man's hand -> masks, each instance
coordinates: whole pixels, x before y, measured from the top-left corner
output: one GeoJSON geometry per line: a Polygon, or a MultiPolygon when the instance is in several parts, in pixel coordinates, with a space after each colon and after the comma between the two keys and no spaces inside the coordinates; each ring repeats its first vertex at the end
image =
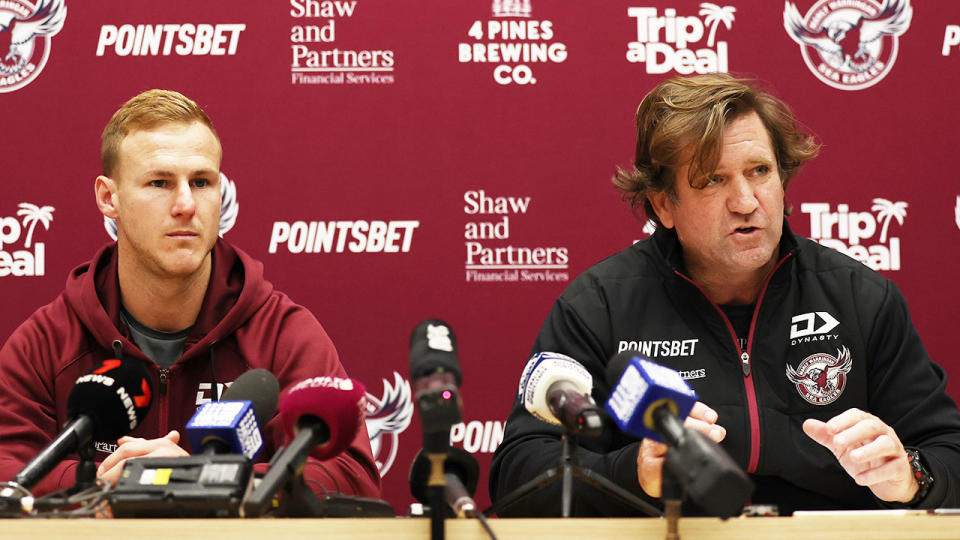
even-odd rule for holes
{"type": "MultiPolygon", "coordinates": [[[[644,438],[641,443],[638,455],[638,480],[645,493],[652,497],[660,497],[662,485],[662,467],[668,447],[664,444],[650,439],[644,438]]],[[[718,413],[698,400],[691,410],[688,416],[684,422],[684,426],[699,432],[716,442],[722,441],[727,433],[724,427],[715,424],[718,418],[718,413]]]]}
{"type": "Polygon", "coordinates": [[[150,440],[130,437],[123,437],[118,440],[118,448],[103,461],[97,470],[97,477],[114,485],[118,482],[123,466],[127,459],[138,457],[178,457],[190,455],[177,445],[181,435],[174,429],[164,437],[150,440]]]}
{"type": "Polygon", "coordinates": [[[860,485],[868,487],[878,499],[891,502],[910,502],[920,487],[914,477],[903,446],[893,429],[872,414],[853,408],[834,417],[825,423],[814,419],[808,419],[803,424],[803,429],[806,434],[832,452],[846,472],[860,485]]]}

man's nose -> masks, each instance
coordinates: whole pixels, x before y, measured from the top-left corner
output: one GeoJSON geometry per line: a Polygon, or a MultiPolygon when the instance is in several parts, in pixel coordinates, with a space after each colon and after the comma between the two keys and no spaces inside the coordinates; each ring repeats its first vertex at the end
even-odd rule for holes
{"type": "Polygon", "coordinates": [[[174,215],[187,214],[191,214],[195,212],[196,204],[194,194],[188,181],[178,182],[175,192],[174,204],[171,211],[174,215]]]}
{"type": "Polygon", "coordinates": [[[741,175],[737,175],[736,177],[732,178],[728,185],[730,190],[728,194],[727,201],[728,210],[734,213],[743,214],[750,214],[757,209],[759,205],[754,188],[746,178],[741,175]]]}

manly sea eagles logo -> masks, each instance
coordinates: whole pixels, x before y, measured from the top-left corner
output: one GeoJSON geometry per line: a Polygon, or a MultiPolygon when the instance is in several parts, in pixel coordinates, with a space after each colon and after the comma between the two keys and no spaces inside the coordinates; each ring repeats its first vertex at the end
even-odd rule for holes
{"type": "Polygon", "coordinates": [[[394,385],[390,384],[386,379],[382,379],[383,387],[383,396],[379,398],[366,392],[366,425],[375,462],[379,470],[380,476],[384,477],[390,469],[395,460],[398,448],[399,434],[403,432],[409,425],[413,415],[414,406],[411,397],[411,389],[409,381],[404,380],[399,373],[394,372],[394,385]]]}
{"type": "Polygon", "coordinates": [[[960,196],[957,196],[956,204],[955,209],[955,221],[958,228],[959,230],[960,228],[960,196]]]}
{"type": "Polygon", "coordinates": [[[860,90],[876,84],[888,74],[896,60],[898,49],[898,37],[908,30],[912,17],[911,0],[867,0],[820,0],[802,18],[794,4],[787,0],[783,16],[784,27],[789,36],[800,45],[803,57],[809,69],[825,84],[843,90],[860,90]]]}
{"type": "Polygon", "coordinates": [[[28,84],[39,75],[46,63],[51,50],[51,37],[57,34],[63,27],[67,10],[62,0],[39,0],[35,6],[24,0],[5,0],[0,3],[0,93],[14,91],[28,84]]]}
{"type": "Polygon", "coordinates": [[[844,346],[842,350],[838,350],[838,358],[825,353],[818,353],[810,356],[803,360],[795,371],[791,365],[787,364],[786,369],[786,377],[796,385],[798,391],[805,400],[814,405],[826,405],[835,401],[842,393],[845,387],[847,374],[852,369],[852,360],[848,349],[844,346]]]}

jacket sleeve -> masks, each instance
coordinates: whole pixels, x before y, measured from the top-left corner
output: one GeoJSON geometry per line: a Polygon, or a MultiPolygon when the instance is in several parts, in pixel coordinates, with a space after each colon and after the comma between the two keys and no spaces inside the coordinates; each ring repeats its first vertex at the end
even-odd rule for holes
{"type": "Polygon", "coordinates": [[[960,415],[956,404],[946,391],[946,374],[943,368],[930,359],[911,320],[903,295],[892,282],[887,281],[883,301],[873,321],[868,348],[871,360],[869,409],[894,429],[904,446],[919,449],[922,458],[935,480],[925,499],[918,502],[921,508],[960,507],[960,415]]]}
{"type": "MultiPolygon", "coordinates": [[[[323,376],[349,377],[340,362],[334,345],[318,321],[305,307],[296,306],[286,312],[280,325],[273,361],[273,372],[279,381],[282,395],[293,385],[307,378],[323,376]]],[[[323,462],[309,457],[304,469],[305,479],[316,493],[334,492],[344,494],[380,498],[380,475],[372,457],[370,442],[365,427],[361,424],[350,446],[342,454],[323,462]]],[[[275,449],[287,443],[279,418],[274,418],[266,427],[265,437],[271,440],[275,449]]]]}
{"type": "MultiPolygon", "coordinates": [[[[37,313],[16,329],[0,350],[0,481],[10,481],[31,460],[55,438],[62,426],[57,426],[57,410],[55,382],[56,375],[50,367],[54,354],[37,322],[37,313]]],[[[33,495],[38,496],[74,485],[77,460],[67,459],[60,463],[34,487],[30,488],[33,495]]]]}
{"type": "MultiPolygon", "coordinates": [[[[560,464],[562,428],[544,422],[527,413],[519,396],[514,402],[505,429],[504,438],[492,459],[489,487],[492,501],[501,505],[517,488],[560,464]]],[[[577,297],[576,309],[561,296],[550,311],[533,348],[533,353],[548,351],[569,355],[586,367],[594,378],[593,396],[598,404],[605,403],[609,390],[604,380],[604,370],[610,351],[606,350],[599,336],[610,332],[607,309],[593,291],[587,290],[577,297]]],[[[623,435],[607,421],[607,427],[599,438],[579,438],[575,447],[575,460],[583,467],[597,473],[645,501],[653,503],[639,485],[637,473],[638,439],[623,435]]],[[[572,514],[580,516],[642,515],[641,511],[633,509],[620,501],[580,481],[574,481],[572,514]]],[[[557,477],[549,486],[498,510],[499,516],[559,516],[561,512],[561,480],[557,477]]]]}

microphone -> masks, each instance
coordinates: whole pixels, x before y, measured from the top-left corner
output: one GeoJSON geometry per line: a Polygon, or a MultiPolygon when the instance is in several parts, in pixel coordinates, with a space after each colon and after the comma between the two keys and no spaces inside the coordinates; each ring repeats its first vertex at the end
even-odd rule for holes
{"type": "Polygon", "coordinates": [[[593,380],[589,372],[577,361],[565,355],[552,352],[540,352],[530,358],[521,376],[518,395],[527,411],[537,418],[548,423],[565,427],[570,433],[593,437],[602,434],[603,423],[599,408],[590,395],[592,390],[593,380]]]}
{"type": "MultiPolygon", "coordinates": [[[[443,489],[445,501],[454,515],[461,518],[475,516],[477,507],[472,497],[476,490],[479,476],[479,469],[476,459],[466,451],[457,447],[451,447],[444,461],[444,476],[446,481],[443,489]]],[[[416,456],[411,466],[409,477],[411,492],[418,501],[424,504],[430,504],[427,482],[431,472],[431,461],[422,449],[416,456]]]]}
{"type": "MultiPolygon", "coordinates": [[[[297,491],[298,486],[290,486],[291,480],[301,475],[303,466],[308,455],[320,460],[331,459],[345,450],[357,434],[363,421],[365,404],[365,388],[360,382],[347,378],[320,376],[302,381],[291,388],[281,402],[279,408],[282,423],[288,438],[292,439],[288,446],[275,455],[266,474],[243,504],[242,515],[249,517],[257,517],[263,514],[273,497],[287,485],[291,494],[297,491]]],[[[310,515],[309,510],[301,510],[294,501],[292,511],[310,515]]]]}
{"type": "MultiPolygon", "coordinates": [[[[54,467],[70,454],[79,451],[95,441],[110,442],[128,434],[145,418],[150,407],[152,398],[152,384],[146,368],[137,361],[122,361],[118,359],[108,359],[87,374],[78,378],[70,392],[67,402],[67,415],[70,420],[58,436],[18,473],[11,482],[28,489],[33,487],[52,471],[54,467]]],[[[9,496],[8,489],[3,490],[0,496],[9,496]]]]}
{"type": "Polygon", "coordinates": [[[280,412],[282,423],[288,438],[293,439],[287,451],[293,449],[298,440],[302,443],[309,443],[310,455],[319,460],[331,459],[345,450],[353,440],[364,420],[365,396],[365,388],[362,383],[353,379],[327,376],[320,376],[302,381],[291,388],[280,404],[280,412]]]}
{"type": "Polygon", "coordinates": [[[275,376],[265,369],[255,369],[243,373],[224,393],[221,401],[213,401],[203,404],[192,417],[186,426],[186,431],[192,448],[198,455],[230,454],[241,454],[254,461],[264,447],[261,430],[274,414],[279,394],[279,384],[275,376]]]}
{"type": "Polygon", "coordinates": [[[457,355],[456,336],[448,324],[438,319],[428,319],[417,325],[410,335],[410,372],[414,385],[415,399],[420,415],[424,438],[424,447],[428,452],[439,453],[445,452],[449,444],[449,431],[451,426],[461,421],[461,401],[458,388],[462,381],[462,377],[457,355]]]}
{"type": "Polygon", "coordinates": [[[691,389],[676,371],[639,357],[629,352],[623,352],[614,357],[607,366],[606,378],[612,389],[606,406],[621,431],[643,438],[649,438],[675,447],[683,437],[682,420],[686,418],[697,399],[696,393],[691,389]]]}
{"type": "Polygon", "coordinates": [[[644,359],[630,352],[623,352],[609,362],[606,377],[613,390],[605,406],[623,432],[640,437],[646,437],[666,443],[669,447],[664,462],[668,471],[690,499],[706,512],[725,519],[738,514],[753,490],[753,484],[746,474],[721,447],[697,431],[683,427],[682,423],[698,398],[676,371],[644,359]]]}

